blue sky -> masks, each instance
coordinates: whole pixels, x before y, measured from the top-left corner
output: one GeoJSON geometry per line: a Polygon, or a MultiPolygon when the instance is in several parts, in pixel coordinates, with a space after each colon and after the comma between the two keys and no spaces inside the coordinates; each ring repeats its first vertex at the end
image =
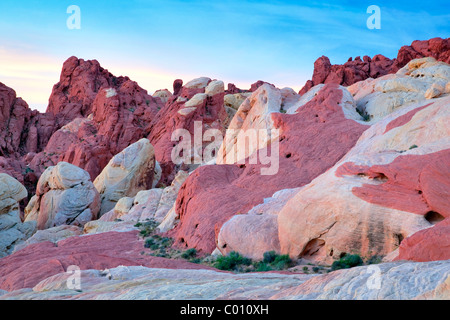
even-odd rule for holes
{"type": "Polygon", "coordinates": [[[117,75],[127,75],[151,93],[160,88],[171,88],[174,79],[181,78],[186,82],[194,77],[205,76],[235,83],[239,87],[246,88],[256,80],[265,80],[281,87],[289,86],[299,90],[312,75],[314,61],[322,55],[328,56],[332,63],[342,64],[350,57],[381,54],[391,58],[395,57],[399,48],[416,40],[450,36],[450,5],[444,1],[369,1],[329,1],[325,2],[303,1],[190,1],[168,0],[155,1],[133,0],[124,1],[104,0],[89,1],[79,0],[19,1],[1,0],[0,5],[0,81],[12,87],[34,108],[45,109],[53,84],[58,81],[62,63],[72,55],[85,59],[96,59],[111,72],[117,75]],[[373,4],[381,7],[381,30],[371,30],[366,27],[367,7],[373,4]],[[65,23],[69,16],[66,12],[68,5],[78,5],[81,10],[81,30],[69,30],[65,23]]]}

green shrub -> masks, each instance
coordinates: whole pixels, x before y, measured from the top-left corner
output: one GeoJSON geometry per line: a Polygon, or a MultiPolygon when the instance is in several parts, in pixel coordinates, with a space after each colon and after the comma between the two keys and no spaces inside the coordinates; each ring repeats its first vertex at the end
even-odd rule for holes
{"type": "Polygon", "coordinates": [[[333,262],[331,269],[332,270],[346,269],[362,265],[363,261],[360,256],[356,254],[355,255],[351,255],[345,254],[342,258],[338,260],[333,262]]]}
{"type": "Polygon", "coordinates": [[[149,248],[154,245],[154,240],[151,238],[150,238],[146,240],[144,246],[145,248],[149,248]]]}
{"type": "Polygon", "coordinates": [[[272,263],[275,259],[277,256],[276,252],[274,251],[268,251],[263,254],[263,262],[266,263],[272,263]]]}
{"type": "Polygon", "coordinates": [[[257,272],[264,272],[271,271],[273,270],[271,266],[269,264],[262,261],[255,264],[255,268],[257,272]]]}
{"type": "Polygon", "coordinates": [[[225,256],[218,257],[214,264],[214,265],[217,269],[224,270],[232,270],[237,271],[239,267],[243,266],[241,265],[248,266],[251,264],[251,259],[245,257],[239,254],[238,252],[232,251],[229,255],[225,256]]]}
{"type": "Polygon", "coordinates": [[[188,260],[193,258],[196,257],[197,253],[196,249],[194,248],[192,248],[182,253],[181,257],[188,260]]]}
{"type": "Polygon", "coordinates": [[[272,264],[276,270],[280,270],[288,268],[291,265],[292,261],[288,254],[284,255],[278,255],[275,259],[272,264]]]}
{"type": "Polygon", "coordinates": [[[381,263],[383,258],[382,256],[375,255],[371,257],[367,260],[367,262],[366,263],[370,265],[371,264],[377,264],[381,263]]]}
{"type": "Polygon", "coordinates": [[[320,270],[320,268],[316,266],[312,268],[312,269],[314,273],[318,273],[320,270]]]}
{"type": "Polygon", "coordinates": [[[165,237],[161,239],[161,246],[165,248],[166,248],[171,246],[173,241],[172,240],[171,238],[165,237]]]}

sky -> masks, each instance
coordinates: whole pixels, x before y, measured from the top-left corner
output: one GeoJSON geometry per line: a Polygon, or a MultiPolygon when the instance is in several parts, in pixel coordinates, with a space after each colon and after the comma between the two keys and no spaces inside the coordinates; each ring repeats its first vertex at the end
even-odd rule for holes
{"type": "Polygon", "coordinates": [[[343,64],[351,57],[381,54],[393,59],[402,45],[410,45],[413,40],[424,40],[436,37],[448,38],[450,34],[450,4],[446,1],[335,1],[320,1],[184,0],[129,0],[125,1],[105,0],[49,0],[45,1],[21,0],[0,0],[0,81],[13,89],[34,109],[45,111],[53,85],[58,82],[63,62],[71,56],[86,59],[94,59],[116,76],[128,76],[151,94],[158,89],[172,89],[173,80],[180,78],[185,82],[201,76],[219,79],[245,89],[260,79],[274,84],[279,88],[290,87],[298,91],[312,75],[314,60],[323,55],[329,56],[332,64],[343,64]],[[371,4],[380,7],[381,29],[368,29],[366,21],[372,15],[366,11],[371,4]],[[71,4],[80,7],[80,29],[69,29],[66,21],[73,15],[66,10],[71,4]]]}

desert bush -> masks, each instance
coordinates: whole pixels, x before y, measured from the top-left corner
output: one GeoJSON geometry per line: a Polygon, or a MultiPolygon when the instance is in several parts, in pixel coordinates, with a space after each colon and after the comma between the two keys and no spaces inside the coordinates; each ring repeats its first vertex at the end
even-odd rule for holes
{"type": "Polygon", "coordinates": [[[245,257],[235,251],[231,251],[229,255],[225,256],[222,256],[218,257],[214,264],[214,266],[218,269],[222,270],[226,270],[239,271],[239,267],[245,266],[249,266],[251,263],[251,259],[245,257]]]}
{"type": "Polygon", "coordinates": [[[182,253],[181,257],[188,260],[196,257],[197,253],[196,249],[194,248],[192,248],[182,253]]]}
{"type": "Polygon", "coordinates": [[[362,259],[358,254],[352,255],[347,254],[338,260],[333,262],[331,269],[332,271],[342,269],[346,269],[362,265],[363,261],[362,259]]]}

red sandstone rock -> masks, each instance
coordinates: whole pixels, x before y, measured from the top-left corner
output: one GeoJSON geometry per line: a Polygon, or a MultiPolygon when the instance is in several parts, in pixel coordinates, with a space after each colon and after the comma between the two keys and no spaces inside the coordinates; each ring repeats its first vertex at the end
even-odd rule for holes
{"type": "Polygon", "coordinates": [[[148,135],[150,123],[158,111],[162,107],[161,100],[151,96],[135,82],[125,77],[115,77],[102,68],[97,61],[86,61],[72,57],[64,65],[60,83],[55,86],[49,105],[48,113],[58,112],[67,115],[66,109],[79,110],[64,119],[86,116],[89,112],[92,120],[73,119],[67,126],[53,134],[44,151],[36,155],[31,162],[31,167],[40,173],[47,167],[61,161],[66,161],[88,171],[93,179],[98,175],[112,157],[131,144],[148,135]],[[83,99],[78,94],[80,90],[87,96],[83,99]],[[66,90],[70,94],[62,95],[66,90]],[[74,92],[73,96],[69,92],[74,92]]]}
{"type": "Polygon", "coordinates": [[[82,270],[93,269],[102,270],[122,266],[143,266],[155,268],[182,269],[211,269],[207,267],[180,260],[174,260],[140,254],[145,250],[143,241],[139,238],[137,230],[129,232],[110,232],[84,236],[80,237],[76,236],[60,241],[56,245],[49,241],[30,245],[15,253],[0,260],[0,289],[10,291],[25,288],[31,288],[45,278],[66,271],[69,266],[73,265],[77,266],[82,270]]]}
{"type": "Polygon", "coordinates": [[[450,259],[450,219],[448,218],[430,228],[422,230],[405,239],[400,245],[399,250],[399,257],[395,260],[410,260],[420,262],[429,261],[446,260],[450,259]]]}
{"type": "Polygon", "coordinates": [[[195,105],[196,109],[192,112],[188,114],[183,114],[178,112],[184,109],[186,103],[192,99],[197,94],[205,93],[205,88],[192,88],[184,87],[178,88],[182,82],[177,79],[174,83],[174,92],[179,92],[169,99],[164,108],[160,110],[153,120],[150,126],[150,134],[148,138],[154,147],[156,159],[160,164],[162,169],[162,182],[166,185],[170,184],[176,173],[175,166],[172,161],[171,154],[173,148],[176,142],[171,141],[172,133],[177,129],[186,129],[193,135],[195,121],[202,121],[203,132],[207,129],[217,129],[224,133],[228,115],[224,107],[224,92],[218,93],[212,96],[208,96],[205,100],[201,100],[200,105],[195,105]]]}
{"type": "Polygon", "coordinates": [[[116,78],[106,70],[102,68],[97,60],[90,60],[86,61],[72,56],[64,62],[59,82],[54,85],[47,110],[55,115],[62,114],[66,117],[67,121],[71,121],[77,117],[87,117],[92,111],[92,104],[97,94],[102,88],[115,87],[122,82],[128,80],[128,78],[116,78]]]}
{"type": "Polygon", "coordinates": [[[391,60],[381,55],[377,55],[371,60],[368,56],[364,57],[364,61],[357,57],[353,61],[351,57],[344,65],[331,65],[330,61],[327,57],[323,56],[316,60],[314,64],[314,71],[312,80],[308,80],[308,81],[299,93],[302,94],[306,93],[309,89],[318,84],[325,83],[334,83],[347,86],[366,79],[370,77],[375,78],[389,73],[390,67],[393,63],[391,60]]]}
{"type": "Polygon", "coordinates": [[[210,253],[215,249],[218,232],[223,224],[235,214],[244,213],[256,205],[262,203],[264,198],[271,197],[274,192],[282,189],[299,187],[305,185],[334,165],[355,143],[361,134],[368,127],[346,118],[339,104],[342,98],[342,91],[335,85],[328,85],[315,97],[309,102],[300,108],[296,114],[273,113],[272,118],[276,128],[280,128],[280,155],[279,170],[277,174],[264,176],[260,174],[261,164],[251,165],[226,165],[204,166],[199,168],[190,175],[180,190],[176,204],[176,211],[180,218],[180,223],[169,234],[176,239],[178,245],[195,248],[205,253],[210,253]]]}
{"type": "Polygon", "coordinates": [[[258,80],[258,81],[252,84],[249,90],[250,92],[254,92],[255,91],[261,86],[265,83],[267,83],[273,86],[274,86],[274,85],[264,81],[260,80],[258,80]]]}
{"type": "Polygon", "coordinates": [[[351,163],[346,163],[337,169],[336,176],[349,175],[364,175],[373,179],[379,179],[385,182],[377,185],[371,184],[365,184],[361,187],[356,187],[352,190],[353,194],[368,202],[395,209],[425,215],[432,211],[443,217],[450,217],[450,209],[448,205],[448,200],[450,197],[450,169],[448,165],[450,162],[450,149],[424,155],[409,155],[397,157],[392,163],[385,165],[379,165],[370,167],[364,166],[357,166],[351,163]]]}
{"type": "Polygon", "coordinates": [[[399,127],[409,122],[415,114],[423,109],[424,109],[432,104],[432,103],[425,105],[417,108],[409,112],[402,116],[398,117],[389,123],[387,125],[384,133],[386,133],[391,130],[395,128],[399,127]]]}
{"type": "Polygon", "coordinates": [[[387,74],[396,72],[410,61],[417,58],[429,57],[433,57],[437,60],[450,63],[450,39],[433,38],[433,39],[422,41],[415,41],[409,46],[403,46],[399,51],[397,57],[392,60],[381,55],[375,55],[372,59],[366,55],[362,60],[357,56],[352,62],[352,58],[342,65],[331,65],[330,61],[327,57],[323,56],[317,59],[314,64],[314,68],[312,80],[308,80],[299,93],[303,95],[305,93],[314,86],[323,83],[334,83],[347,86],[368,78],[377,78],[387,74]]]}
{"type": "Polygon", "coordinates": [[[431,38],[433,39],[423,41],[417,40],[412,42],[411,46],[404,46],[399,50],[397,58],[395,62],[395,66],[399,69],[404,66],[410,61],[417,58],[432,57],[439,61],[442,61],[450,64],[450,38],[445,39],[439,38],[431,38]]]}

